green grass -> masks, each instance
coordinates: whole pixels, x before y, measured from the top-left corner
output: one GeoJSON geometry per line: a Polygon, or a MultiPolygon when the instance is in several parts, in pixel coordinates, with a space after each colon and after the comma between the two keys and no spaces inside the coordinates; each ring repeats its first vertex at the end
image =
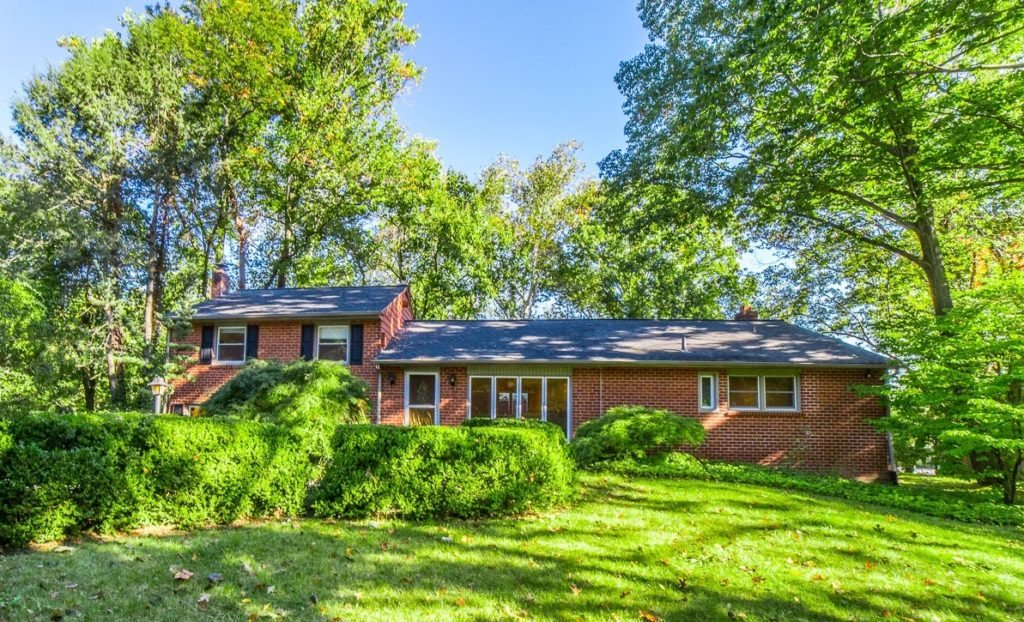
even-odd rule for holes
{"type": "Polygon", "coordinates": [[[82,542],[71,551],[13,553],[0,558],[0,620],[66,619],[237,620],[283,617],[294,620],[364,620],[639,619],[642,610],[663,619],[828,620],[894,619],[933,620],[1019,620],[1024,618],[1024,531],[978,526],[881,509],[845,501],[754,486],[694,481],[584,476],[582,498],[574,508],[525,519],[438,523],[297,521],[259,524],[180,535],[123,537],[111,542],[82,542]],[[174,582],[173,571],[182,567],[196,573],[189,582],[174,582]],[[209,586],[206,576],[221,572],[224,582],[209,586]]]}

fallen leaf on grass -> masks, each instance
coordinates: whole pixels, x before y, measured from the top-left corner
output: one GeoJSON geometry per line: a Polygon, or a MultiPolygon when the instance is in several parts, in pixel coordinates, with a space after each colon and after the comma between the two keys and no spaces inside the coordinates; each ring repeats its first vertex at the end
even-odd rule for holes
{"type": "Polygon", "coordinates": [[[454,601],[456,606],[461,607],[465,606],[466,602],[464,598],[458,598],[454,601]]]}
{"type": "Polygon", "coordinates": [[[576,596],[581,592],[581,589],[576,585],[571,583],[570,588],[570,589],[573,595],[576,596]]]}
{"type": "Polygon", "coordinates": [[[661,618],[655,614],[651,612],[640,610],[639,613],[639,618],[645,622],[660,622],[661,618]]]}
{"type": "Polygon", "coordinates": [[[200,608],[205,608],[208,604],[210,600],[210,595],[204,592],[200,594],[197,603],[200,608]]]}
{"type": "Polygon", "coordinates": [[[620,598],[624,598],[631,594],[631,590],[627,589],[627,590],[622,591],[620,595],[620,598]]]}
{"type": "Polygon", "coordinates": [[[174,573],[173,579],[180,581],[187,581],[191,579],[194,573],[186,569],[181,569],[174,573]]]}

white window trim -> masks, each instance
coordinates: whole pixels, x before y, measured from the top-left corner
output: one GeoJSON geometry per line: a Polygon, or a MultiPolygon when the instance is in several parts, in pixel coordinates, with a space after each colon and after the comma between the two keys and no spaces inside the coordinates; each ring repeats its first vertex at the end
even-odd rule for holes
{"type": "Polygon", "coordinates": [[[718,395],[718,373],[700,373],[697,378],[698,404],[698,411],[703,412],[713,412],[717,410],[719,402],[718,395]],[[704,378],[711,378],[711,407],[704,407],[703,383],[704,378]]]}
{"type": "Polygon", "coordinates": [[[760,388],[760,400],[765,412],[799,412],[800,408],[800,378],[798,374],[765,374],[760,376],[759,382],[760,388]],[[793,408],[777,407],[767,407],[766,391],[764,380],[769,377],[780,378],[793,378],[794,402],[793,408]]]}
{"type": "Polygon", "coordinates": [[[440,425],[440,372],[429,372],[407,371],[404,374],[404,426],[408,427],[410,424],[410,408],[434,408],[434,425],[440,425]],[[432,375],[435,379],[435,393],[433,405],[425,404],[410,404],[409,397],[409,381],[411,375],[432,375]]]}
{"type": "Polygon", "coordinates": [[[350,325],[330,324],[325,325],[316,325],[313,355],[314,360],[319,360],[320,338],[321,329],[326,328],[344,328],[346,331],[345,346],[346,344],[346,355],[344,361],[330,361],[333,362],[342,362],[346,365],[349,365],[351,350],[351,332],[350,325]]]}
{"type": "Polygon", "coordinates": [[[800,412],[800,374],[790,373],[754,374],[735,373],[737,374],[729,374],[728,379],[731,388],[731,381],[733,377],[757,377],[757,407],[745,407],[733,406],[731,398],[731,390],[726,390],[729,398],[729,410],[740,412],[766,412],[791,413],[800,412]],[[790,408],[776,407],[766,407],[766,390],[764,381],[766,377],[773,378],[792,378],[794,382],[794,407],[790,408]]]}
{"type": "Polygon", "coordinates": [[[246,326],[218,326],[216,332],[215,348],[214,346],[215,356],[213,362],[214,365],[244,365],[248,355],[247,348],[248,335],[246,326]],[[221,332],[224,330],[241,330],[243,339],[242,340],[243,351],[241,360],[236,361],[232,360],[227,361],[221,360],[220,352],[221,332]]]}
{"type": "Polygon", "coordinates": [[[567,431],[566,429],[567,439],[571,439],[572,421],[572,381],[570,376],[523,376],[471,375],[467,384],[466,409],[466,418],[472,418],[472,380],[477,379],[490,379],[491,394],[490,407],[489,418],[496,419],[497,401],[497,378],[515,378],[516,382],[515,399],[515,419],[522,419],[522,401],[520,397],[522,390],[522,379],[538,379],[542,381],[541,389],[542,401],[540,421],[548,421],[548,380],[566,380],[567,398],[567,431]]]}

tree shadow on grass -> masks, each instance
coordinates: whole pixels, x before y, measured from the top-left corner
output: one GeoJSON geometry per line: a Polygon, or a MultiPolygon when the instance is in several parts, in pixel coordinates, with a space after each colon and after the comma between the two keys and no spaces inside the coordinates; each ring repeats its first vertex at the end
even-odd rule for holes
{"type": "MultiPolygon", "coordinates": [[[[750,505],[726,489],[718,497],[623,481],[586,490],[577,508],[521,519],[408,523],[394,521],[320,522],[269,522],[162,537],[128,537],[112,543],[85,543],[70,553],[33,553],[0,557],[0,619],[48,620],[56,610],[67,619],[234,620],[284,617],[291,620],[502,619],[637,619],[641,610],[667,620],[711,619],[839,620],[891,616],[1012,619],[1024,611],[1019,581],[1005,576],[992,584],[996,573],[965,567],[948,579],[948,550],[919,546],[867,571],[860,554],[885,546],[887,534],[876,531],[871,520],[841,525],[837,503],[821,509],[821,516],[802,515],[783,498],[757,501],[788,508],[778,527],[764,525],[765,508],[750,505]],[[910,592],[900,586],[909,565],[938,568],[934,587],[910,592]],[[194,572],[189,582],[174,581],[172,568],[194,572]],[[984,585],[985,597],[973,597],[977,587],[956,585],[973,579],[984,585]],[[210,572],[223,575],[223,582],[209,583],[210,572]]],[[[932,539],[954,540],[959,534],[949,530],[932,539]]],[[[999,570],[1022,574],[1021,562],[999,570]]],[[[913,528],[886,524],[886,532],[913,528]]],[[[970,562],[984,552],[963,552],[970,562]]],[[[979,544],[971,534],[964,547],[979,544]]],[[[1006,564],[1013,551],[996,561],[1006,564]]]]}

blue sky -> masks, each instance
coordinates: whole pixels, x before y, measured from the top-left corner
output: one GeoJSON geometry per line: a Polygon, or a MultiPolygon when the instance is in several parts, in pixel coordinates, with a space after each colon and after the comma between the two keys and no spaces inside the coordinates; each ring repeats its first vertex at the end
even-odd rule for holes
{"type": "MultiPolygon", "coordinates": [[[[422,82],[403,95],[397,105],[398,114],[411,133],[436,141],[444,164],[474,176],[501,153],[527,162],[550,151],[558,143],[574,139],[581,142],[589,174],[596,175],[596,163],[610,151],[624,144],[622,100],[612,80],[620,62],[640,52],[647,38],[635,12],[635,0],[408,0],[407,22],[420,30],[420,40],[407,54],[426,70],[422,82]]],[[[129,7],[139,12],[147,3],[128,0],[0,0],[0,128],[7,134],[11,123],[9,104],[28,76],[65,57],[56,40],[71,33],[93,38],[118,27],[118,17],[129,7]]]]}

